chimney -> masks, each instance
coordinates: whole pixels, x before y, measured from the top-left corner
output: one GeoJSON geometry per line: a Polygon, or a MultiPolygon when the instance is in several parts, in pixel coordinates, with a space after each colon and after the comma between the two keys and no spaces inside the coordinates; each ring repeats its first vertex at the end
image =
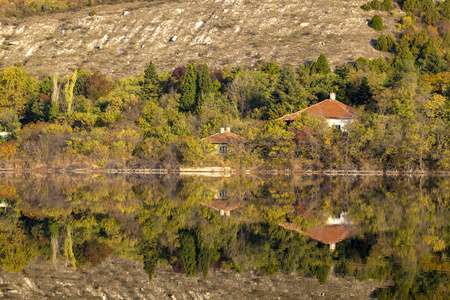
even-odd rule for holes
{"type": "Polygon", "coordinates": [[[336,100],[336,96],[334,92],[331,92],[330,95],[330,100],[336,100]]]}
{"type": "Polygon", "coordinates": [[[230,127],[226,127],[226,131],[229,132],[230,132],[230,127]]]}
{"type": "Polygon", "coordinates": [[[220,128],[220,133],[224,133],[225,132],[225,128],[220,128]]]}

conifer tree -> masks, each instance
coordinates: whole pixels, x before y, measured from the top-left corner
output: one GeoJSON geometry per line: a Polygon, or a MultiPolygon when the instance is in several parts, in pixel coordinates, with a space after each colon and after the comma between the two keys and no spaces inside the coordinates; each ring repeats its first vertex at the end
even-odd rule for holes
{"type": "Polygon", "coordinates": [[[375,15],[372,19],[371,24],[370,22],[370,27],[376,30],[382,30],[383,28],[383,22],[382,18],[379,15],[375,15]]]}
{"type": "Polygon", "coordinates": [[[393,8],[392,4],[390,0],[384,0],[381,5],[381,6],[384,10],[389,11],[393,10],[393,8]]]}
{"type": "Polygon", "coordinates": [[[195,112],[197,105],[196,101],[197,91],[197,81],[198,73],[197,75],[196,63],[192,64],[188,64],[186,68],[186,72],[184,78],[182,88],[181,98],[179,107],[181,111],[186,112],[195,112]]]}
{"type": "Polygon", "coordinates": [[[160,96],[161,90],[158,78],[158,74],[155,66],[152,60],[151,59],[147,67],[144,72],[144,78],[143,87],[142,89],[145,95],[150,98],[156,98],[160,96]]]}
{"type": "Polygon", "coordinates": [[[312,73],[328,74],[331,73],[331,68],[330,68],[328,60],[324,54],[320,54],[320,55],[317,60],[312,67],[312,73]]]}
{"type": "Polygon", "coordinates": [[[433,74],[437,74],[448,70],[448,68],[444,59],[440,56],[435,48],[429,53],[430,54],[426,57],[422,70],[424,73],[433,74]]]}
{"type": "Polygon", "coordinates": [[[204,64],[203,64],[201,72],[198,79],[198,95],[199,99],[202,93],[206,95],[212,92],[213,92],[213,87],[210,72],[208,67],[206,63],[204,64]]]}
{"type": "Polygon", "coordinates": [[[387,39],[385,35],[380,35],[380,36],[377,40],[375,45],[375,49],[379,50],[380,51],[388,51],[388,48],[387,39]]]}
{"type": "Polygon", "coordinates": [[[268,119],[279,117],[283,115],[296,111],[306,106],[306,99],[304,91],[296,75],[291,67],[287,66],[282,69],[280,73],[278,83],[274,91],[271,95],[271,99],[269,105],[268,119]]]}

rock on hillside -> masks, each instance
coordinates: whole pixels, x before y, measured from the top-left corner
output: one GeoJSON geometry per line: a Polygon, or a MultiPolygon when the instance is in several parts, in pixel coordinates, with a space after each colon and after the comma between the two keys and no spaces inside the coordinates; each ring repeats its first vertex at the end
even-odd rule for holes
{"type": "Polygon", "coordinates": [[[387,12],[367,12],[359,8],[366,0],[216,0],[206,0],[183,1],[156,3],[142,2],[96,7],[97,14],[89,17],[89,10],[32,17],[21,19],[3,20],[0,25],[0,60],[2,69],[22,61],[26,70],[36,76],[56,73],[67,75],[76,67],[98,70],[114,78],[140,75],[151,57],[160,70],[171,70],[175,67],[191,62],[207,63],[214,67],[239,65],[252,67],[260,61],[274,61],[281,65],[290,64],[295,66],[318,57],[320,53],[326,54],[332,65],[356,60],[360,56],[374,58],[384,54],[373,49],[373,43],[381,33],[388,34],[396,31],[396,19],[387,12]],[[382,14],[386,28],[380,32],[369,28],[367,22],[375,13],[382,14]]]}

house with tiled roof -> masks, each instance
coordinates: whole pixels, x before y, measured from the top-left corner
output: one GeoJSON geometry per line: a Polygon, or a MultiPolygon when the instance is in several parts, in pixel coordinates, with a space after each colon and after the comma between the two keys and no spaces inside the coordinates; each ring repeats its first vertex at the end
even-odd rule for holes
{"type": "Polygon", "coordinates": [[[242,142],[243,140],[244,139],[240,136],[235,134],[230,131],[230,127],[225,127],[227,128],[221,128],[219,133],[214,134],[208,137],[202,139],[202,141],[208,142],[212,143],[219,152],[223,154],[227,154],[226,153],[230,144],[237,144],[242,142]]]}
{"type": "Polygon", "coordinates": [[[337,128],[345,132],[345,127],[349,125],[355,118],[356,114],[355,110],[351,107],[342,103],[336,99],[335,93],[330,93],[330,98],[317,103],[297,112],[280,117],[279,120],[283,120],[290,123],[296,120],[302,113],[306,113],[310,115],[322,118],[325,118],[329,126],[337,128]]]}

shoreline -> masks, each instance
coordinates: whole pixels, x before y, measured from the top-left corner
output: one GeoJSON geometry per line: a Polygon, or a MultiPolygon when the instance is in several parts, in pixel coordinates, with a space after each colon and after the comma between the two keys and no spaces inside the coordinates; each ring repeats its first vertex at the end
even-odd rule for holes
{"type": "Polygon", "coordinates": [[[445,177],[450,176],[450,171],[408,170],[409,171],[389,170],[356,170],[334,169],[313,170],[287,169],[269,169],[265,170],[245,169],[232,169],[228,167],[203,167],[201,168],[180,168],[168,169],[130,168],[97,168],[41,168],[0,168],[0,174],[34,174],[125,174],[148,175],[169,175],[192,176],[215,177],[224,177],[248,175],[279,175],[290,176],[294,175],[307,176],[317,175],[322,176],[386,176],[390,177],[403,176],[426,177],[432,176],[439,177],[445,177]]]}

